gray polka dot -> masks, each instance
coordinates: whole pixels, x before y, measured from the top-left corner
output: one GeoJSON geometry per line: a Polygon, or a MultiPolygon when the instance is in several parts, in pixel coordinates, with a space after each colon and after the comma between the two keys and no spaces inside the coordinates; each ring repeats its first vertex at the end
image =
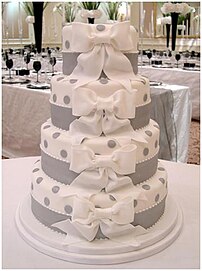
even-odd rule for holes
{"type": "Polygon", "coordinates": [[[107,84],[108,83],[108,79],[106,78],[101,78],[100,81],[101,84],[107,84]]]}
{"type": "Polygon", "coordinates": [[[109,148],[114,148],[116,146],[116,142],[113,140],[109,140],[107,144],[109,148]]]}
{"type": "Polygon", "coordinates": [[[70,205],[66,205],[64,208],[64,209],[67,214],[71,214],[73,210],[71,206],[70,205]]]}
{"type": "Polygon", "coordinates": [[[67,50],[68,49],[70,48],[70,43],[67,39],[65,42],[65,46],[67,50]]]}
{"type": "Polygon", "coordinates": [[[109,195],[110,200],[115,201],[117,200],[111,195],[109,195]]]}
{"type": "Polygon", "coordinates": [[[61,150],[60,155],[64,158],[68,157],[67,156],[67,151],[65,150],[61,150]]]}
{"type": "Polygon", "coordinates": [[[145,133],[149,136],[151,137],[152,136],[152,132],[148,130],[146,130],[145,133]]]}
{"type": "Polygon", "coordinates": [[[64,79],[64,77],[59,77],[55,80],[60,81],[64,79]]]}
{"type": "Polygon", "coordinates": [[[31,184],[31,190],[33,190],[34,189],[33,184],[32,182],[31,184]]]}
{"type": "Polygon", "coordinates": [[[52,189],[53,194],[54,193],[58,193],[59,189],[60,190],[59,186],[54,186],[52,189]]]}
{"type": "Polygon", "coordinates": [[[158,141],[156,139],[155,144],[155,148],[159,147],[158,146],[158,141]]]}
{"type": "Polygon", "coordinates": [[[159,201],[159,197],[160,197],[158,193],[155,198],[155,202],[158,202],[159,201]]]}
{"type": "Polygon", "coordinates": [[[146,102],[148,97],[148,95],[146,93],[143,98],[143,101],[146,102]]]}
{"type": "Polygon", "coordinates": [[[166,170],[162,167],[158,167],[158,170],[160,171],[164,171],[166,170]]]}
{"type": "Polygon", "coordinates": [[[149,149],[148,148],[144,148],[143,152],[144,156],[147,156],[149,152],[149,149]]]}
{"type": "Polygon", "coordinates": [[[72,84],[76,83],[78,80],[79,79],[70,79],[70,81],[68,81],[72,84]]]}
{"type": "Polygon", "coordinates": [[[63,100],[65,104],[69,104],[70,102],[70,98],[67,94],[66,96],[64,96],[63,100]]]}
{"type": "Polygon", "coordinates": [[[52,127],[49,125],[47,125],[42,128],[45,129],[52,127]]]}
{"type": "Polygon", "coordinates": [[[138,203],[137,200],[134,200],[134,209],[136,207],[138,203]]]}
{"type": "Polygon", "coordinates": [[[57,101],[57,97],[55,93],[53,96],[53,102],[56,102],[57,101]]]}
{"type": "Polygon", "coordinates": [[[141,187],[145,190],[150,190],[150,186],[148,185],[144,185],[141,187]]]}
{"type": "Polygon", "coordinates": [[[32,172],[34,173],[39,171],[39,168],[35,168],[35,170],[34,168],[32,172]]]}
{"type": "Polygon", "coordinates": [[[48,147],[48,143],[47,140],[44,140],[44,147],[47,148],[48,147]]]}
{"type": "Polygon", "coordinates": [[[44,199],[44,203],[47,207],[48,206],[50,205],[50,201],[46,196],[44,199]]]}
{"type": "Polygon", "coordinates": [[[105,30],[105,26],[103,25],[97,25],[96,28],[98,31],[104,31],[105,30]]]}
{"type": "Polygon", "coordinates": [[[36,180],[36,183],[39,184],[42,182],[43,178],[42,177],[38,177],[36,180]]]}
{"type": "Polygon", "coordinates": [[[165,184],[165,179],[163,178],[159,178],[159,181],[163,184],[165,184]]]}
{"type": "Polygon", "coordinates": [[[157,125],[152,125],[156,128],[159,129],[159,126],[157,125]]]}
{"type": "Polygon", "coordinates": [[[55,139],[59,137],[61,133],[57,132],[56,132],[51,136],[55,139]]]}

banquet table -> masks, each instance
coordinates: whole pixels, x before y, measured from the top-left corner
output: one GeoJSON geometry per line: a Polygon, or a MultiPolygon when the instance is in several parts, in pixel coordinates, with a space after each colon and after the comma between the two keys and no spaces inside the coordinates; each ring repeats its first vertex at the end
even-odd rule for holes
{"type": "Polygon", "coordinates": [[[26,157],[22,158],[3,160],[2,166],[3,176],[3,206],[2,210],[3,218],[2,231],[3,229],[2,241],[3,245],[2,249],[3,268],[8,269],[62,269],[99,269],[97,268],[108,269],[143,268],[147,269],[156,268],[166,269],[167,268],[185,269],[199,268],[199,255],[200,239],[199,232],[200,228],[199,223],[199,195],[200,191],[199,186],[199,166],[172,162],[161,160],[168,173],[169,194],[176,200],[181,207],[184,218],[183,228],[177,240],[164,250],[157,254],[141,260],[121,264],[107,265],[85,265],[66,262],[43,254],[28,245],[19,235],[16,228],[14,219],[17,207],[22,200],[26,197],[30,190],[30,178],[33,164],[39,157],[26,157]]]}
{"type": "MultiPolygon", "coordinates": [[[[28,89],[22,85],[13,85],[3,84],[2,88],[3,100],[3,128],[3,156],[11,158],[38,155],[40,154],[40,127],[50,116],[49,97],[50,99],[50,90],[38,90],[28,89]]],[[[174,161],[186,162],[187,160],[189,133],[189,129],[191,118],[191,107],[190,96],[188,87],[171,85],[160,85],[162,86],[151,87],[152,108],[151,117],[159,123],[161,131],[160,138],[160,147],[159,158],[174,161]]]]}
{"type": "Polygon", "coordinates": [[[190,88],[191,97],[192,105],[192,118],[198,120],[200,119],[200,71],[188,70],[184,70],[181,68],[162,68],[154,67],[146,65],[147,66],[139,66],[138,69],[139,73],[149,78],[150,80],[155,81],[162,82],[166,84],[182,85],[190,88]]]}

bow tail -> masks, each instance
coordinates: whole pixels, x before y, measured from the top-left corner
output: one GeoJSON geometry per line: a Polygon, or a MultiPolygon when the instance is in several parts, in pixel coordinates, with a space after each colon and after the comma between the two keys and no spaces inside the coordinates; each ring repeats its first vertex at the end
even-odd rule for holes
{"type": "Polygon", "coordinates": [[[74,120],[70,125],[69,130],[71,135],[73,135],[74,144],[80,144],[84,138],[91,138],[99,136],[102,132],[101,121],[101,116],[97,113],[94,114],[91,114],[87,116],[82,116],[78,119],[74,120]]]}
{"type": "Polygon", "coordinates": [[[104,66],[105,56],[105,50],[103,46],[96,45],[92,50],[91,50],[87,52],[81,53],[77,59],[77,65],[70,76],[70,79],[75,79],[79,80],[74,84],[74,89],[75,89],[88,83],[94,81],[98,80],[100,76],[102,71],[102,67],[104,66]]]}
{"type": "Polygon", "coordinates": [[[118,130],[121,131],[126,127],[128,127],[130,125],[130,121],[127,119],[118,119],[113,113],[107,112],[106,111],[106,115],[102,118],[102,131],[107,135],[114,132],[118,130]]]}
{"type": "Polygon", "coordinates": [[[132,66],[128,58],[121,52],[117,50],[116,50],[111,46],[106,46],[106,53],[104,67],[103,69],[105,73],[108,77],[110,79],[118,82],[122,84],[127,90],[131,92],[132,91],[131,80],[132,80],[136,79],[136,75],[134,74],[132,66]],[[121,66],[120,68],[120,64],[121,62],[121,66]]]}
{"type": "Polygon", "coordinates": [[[88,240],[88,241],[92,241],[95,237],[98,231],[99,226],[99,222],[97,221],[95,221],[88,225],[84,225],[78,222],[73,222],[68,219],[63,221],[62,221],[52,224],[51,226],[59,229],[66,233],[66,236],[63,242],[63,245],[66,246],[71,245],[82,242],[88,240]]]}
{"type": "Polygon", "coordinates": [[[114,221],[106,220],[102,220],[100,224],[100,227],[103,234],[111,240],[116,242],[119,243],[134,246],[132,247],[136,247],[140,245],[140,243],[138,240],[138,236],[145,234],[148,232],[146,229],[139,225],[138,226],[134,226],[130,224],[122,225],[112,222],[114,221]]]}
{"type": "Polygon", "coordinates": [[[91,198],[89,197],[91,196],[98,193],[107,185],[108,181],[108,174],[107,170],[103,168],[98,168],[100,169],[91,170],[93,171],[89,170],[83,171],[74,181],[71,185],[72,188],[78,188],[80,192],[82,189],[82,195],[87,198],[91,198]]]}
{"type": "Polygon", "coordinates": [[[119,175],[115,173],[112,169],[108,169],[108,183],[105,189],[107,193],[111,193],[118,201],[119,196],[118,198],[119,193],[120,195],[124,193],[121,192],[126,189],[130,190],[134,188],[134,186],[130,177],[126,176],[119,175]]]}

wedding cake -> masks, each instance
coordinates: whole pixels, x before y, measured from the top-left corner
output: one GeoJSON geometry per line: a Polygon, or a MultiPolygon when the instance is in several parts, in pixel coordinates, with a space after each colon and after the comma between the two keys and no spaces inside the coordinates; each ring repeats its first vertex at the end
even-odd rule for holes
{"type": "MultiPolygon", "coordinates": [[[[29,223],[21,222],[32,231],[32,237],[58,250],[58,254],[68,255],[67,259],[71,261],[104,263],[102,256],[116,255],[114,262],[121,262],[120,255],[141,249],[164,238],[175,222],[168,222],[165,226],[167,232],[158,229],[163,224],[167,195],[167,174],[163,165],[158,161],[159,143],[159,125],[149,117],[151,104],[149,80],[137,74],[138,34],[134,27],[130,26],[128,21],[111,24],[88,24],[76,22],[63,27],[63,75],[53,76],[51,83],[51,95],[50,100],[51,118],[41,126],[41,158],[35,162],[32,174],[30,206],[24,204],[21,211],[23,218],[23,212],[30,216],[29,223]],[[75,254],[81,258],[70,257],[75,254]],[[157,235],[153,233],[157,227],[157,235]],[[34,231],[32,224],[36,224],[34,231]],[[98,260],[93,261],[92,257],[98,260]]],[[[123,261],[135,259],[125,257],[123,261]]],[[[46,252],[56,258],[56,254],[46,252]]]]}

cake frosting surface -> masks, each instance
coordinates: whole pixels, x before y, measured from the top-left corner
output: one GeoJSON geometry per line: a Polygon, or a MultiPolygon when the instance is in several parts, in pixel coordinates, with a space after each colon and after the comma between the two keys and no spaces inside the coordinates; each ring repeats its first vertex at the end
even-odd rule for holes
{"type": "Polygon", "coordinates": [[[135,237],[144,234],[161,219],[165,208],[167,193],[167,174],[165,169],[158,160],[160,130],[158,124],[150,118],[151,103],[149,81],[148,79],[135,73],[138,64],[131,60],[137,52],[138,34],[128,21],[119,23],[96,25],[80,23],[73,23],[63,27],[63,74],[54,76],[51,81],[51,94],[50,98],[51,116],[41,127],[41,157],[34,165],[32,174],[31,193],[32,211],[37,220],[45,226],[59,233],[67,235],[65,243],[70,244],[85,240],[92,243],[96,239],[110,239],[122,243],[135,244],[135,237]]]}

